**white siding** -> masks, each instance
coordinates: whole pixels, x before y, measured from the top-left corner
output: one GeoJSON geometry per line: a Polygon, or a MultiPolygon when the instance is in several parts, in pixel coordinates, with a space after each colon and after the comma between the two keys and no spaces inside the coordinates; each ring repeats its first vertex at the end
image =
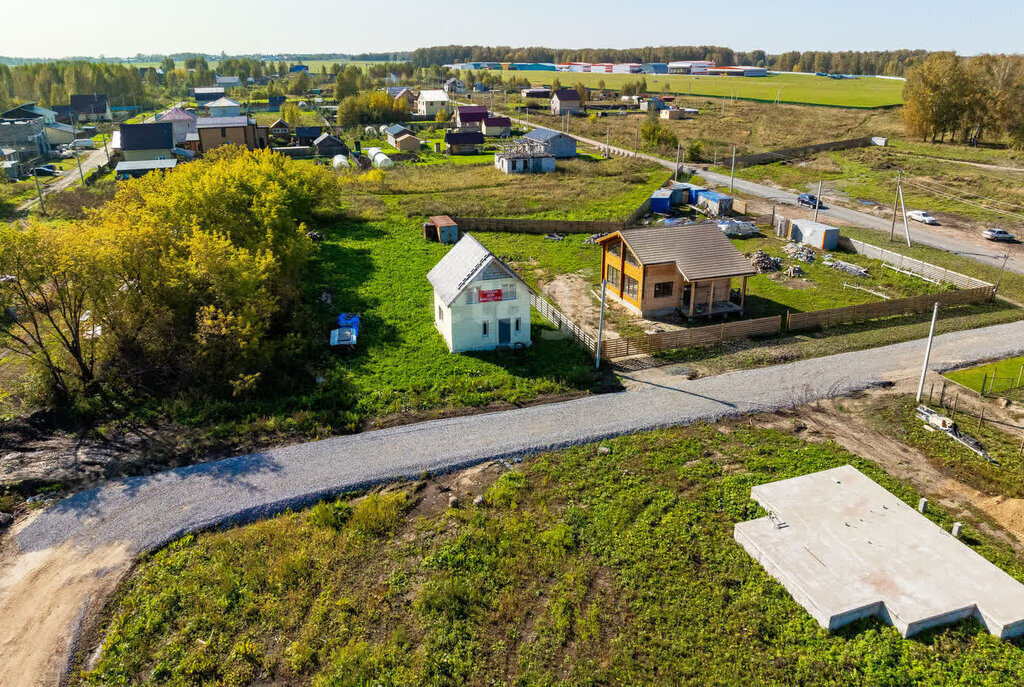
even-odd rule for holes
{"type": "Polygon", "coordinates": [[[435,293],[434,317],[436,326],[444,337],[451,351],[457,353],[466,351],[495,349],[499,344],[499,320],[507,318],[510,322],[510,340],[507,345],[512,346],[518,343],[528,346],[531,342],[530,333],[530,309],[529,292],[525,284],[511,276],[500,279],[492,280],[477,279],[464,290],[449,307],[444,306],[435,293]],[[467,302],[467,291],[504,289],[509,283],[515,283],[516,299],[489,303],[467,302]],[[483,333],[485,321],[488,326],[487,337],[483,333]],[[520,324],[519,332],[515,328],[517,318],[520,324]]]}

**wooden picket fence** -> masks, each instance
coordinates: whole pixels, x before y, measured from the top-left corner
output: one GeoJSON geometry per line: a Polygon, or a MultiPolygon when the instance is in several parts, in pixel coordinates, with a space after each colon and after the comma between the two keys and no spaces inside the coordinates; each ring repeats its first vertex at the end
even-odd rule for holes
{"type": "Polygon", "coordinates": [[[596,343],[595,338],[583,330],[557,309],[537,294],[531,292],[530,297],[531,306],[563,332],[567,334],[592,354],[595,354],[596,343]]]}
{"type": "Polygon", "coordinates": [[[777,333],[781,330],[782,316],[769,317],[696,327],[667,332],[663,332],[602,340],[602,358],[613,359],[638,354],[652,354],[660,351],[683,348],[712,346],[727,341],[777,333]]]}
{"type": "Polygon", "coordinates": [[[854,323],[873,319],[912,314],[927,311],[937,302],[943,307],[972,304],[990,300],[995,296],[995,286],[990,285],[938,294],[928,294],[906,298],[828,309],[804,312],[790,312],[787,317],[787,331],[796,331],[839,324],[854,323]]]}

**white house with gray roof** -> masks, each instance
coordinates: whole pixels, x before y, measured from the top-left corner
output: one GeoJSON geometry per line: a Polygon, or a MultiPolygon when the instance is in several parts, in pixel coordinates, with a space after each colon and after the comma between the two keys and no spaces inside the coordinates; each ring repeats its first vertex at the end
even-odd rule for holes
{"type": "Polygon", "coordinates": [[[454,353],[477,350],[491,350],[531,345],[530,326],[530,289],[513,271],[468,233],[437,264],[426,277],[434,289],[434,311],[435,325],[444,338],[449,350],[454,353]]]}

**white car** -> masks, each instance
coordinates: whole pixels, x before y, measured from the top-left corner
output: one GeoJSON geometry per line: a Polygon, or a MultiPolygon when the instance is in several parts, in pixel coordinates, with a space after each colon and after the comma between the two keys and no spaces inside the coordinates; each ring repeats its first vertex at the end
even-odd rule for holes
{"type": "Polygon", "coordinates": [[[939,224],[938,220],[932,216],[927,211],[915,210],[907,213],[907,217],[912,220],[929,225],[935,225],[939,224]]]}

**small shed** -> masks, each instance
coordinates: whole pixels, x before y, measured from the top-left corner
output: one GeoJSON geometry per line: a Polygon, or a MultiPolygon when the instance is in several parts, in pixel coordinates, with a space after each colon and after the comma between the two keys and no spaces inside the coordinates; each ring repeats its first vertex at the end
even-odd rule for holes
{"type": "Polygon", "coordinates": [[[428,240],[445,244],[454,244],[458,242],[459,238],[459,229],[457,223],[450,217],[446,215],[442,216],[431,216],[428,221],[423,224],[423,230],[424,238],[428,240]]]}
{"type": "Polygon", "coordinates": [[[325,157],[333,157],[337,155],[347,155],[349,152],[349,148],[344,142],[332,135],[325,132],[318,137],[312,144],[316,150],[318,156],[325,157]]]}
{"type": "Polygon", "coordinates": [[[226,97],[222,97],[214,101],[209,102],[206,106],[211,117],[233,117],[241,115],[241,108],[239,103],[226,97]]]}
{"type": "Polygon", "coordinates": [[[154,160],[122,161],[118,163],[115,169],[116,179],[121,180],[140,177],[152,171],[168,171],[174,169],[177,164],[177,160],[173,159],[158,159],[154,160]]]}
{"type": "Polygon", "coordinates": [[[473,154],[477,152],[477,147],[484,144],[484,137],[482,133],[478,131],[466,132],[452,132],[450,131],[445,134],[445,141],[449,153],[454,154],[473,154]]]}
{"type": "Polygon", "coordinates": [[[684,114],[683,110],[675,108],[667,108],[660,111],[659,115],[661,119],[670,120],[679,120],[684,118],[684,114]]]}
{"type": "Polygon", "coordinates": [[[269,128],[272,136],[283,138],[289,138],[291,131],[291,129],[287,122],[280,118],[272,123],[269,128]]]}
{"type": "Polygon", "coordinates": [[[798,219],[788,221],[787,239],[823,250],[833,250],[837,248],[840,232],[839,228],[810,220],[798,219]]]}
{"type": "Polygon", "coordinates": [[[732,212],[733,198],[715,191],[707,190],[697,192],[697,207],[705,211],[709,216],[716,217],[728,215],[732,212]]]}
{"type": "Polygon", "coordinates": [[[666,214],[670,213],[673,205],[677,205],[680,197],[681,199],[681,191],[670,188],[660,188],[653,192],[650,198],[650,209],[652,213],[666,214]],[[672,202],[674,198],[676,202],[672,202]]]}
{"type": "Polygon", "coordinates": [[[416,152],[420,150],[421,146],[421,139],[409,132],[406,132],[397,137],[392,145],[398,150],[404,152],[416,152]]]}
{"type": "Polygon", "coordinates": [[[22,177],[22,167],[20,162],[12,160],[8,161],[4,161],[0,162],[0,169],[3,177],[13,181],[16,181],[22,177]]]}
{"type": "Polygon", "coordinates": [[[679,190],[681,194],[680,201],[682,204],[693,205],[697,205],[697,197],[700,192],[708,190],[704,187],[687,182],[671,182],[670,188],[679,190]]]}
{"type": "Polygon", "coordinates": [[[530,289],[513,271],[468,233],[429,271],[427,278],[434,290],[434,310],[435,324],[451,352],[507,349],[530,346],[531,342],[530,325],[530,289]]]}

